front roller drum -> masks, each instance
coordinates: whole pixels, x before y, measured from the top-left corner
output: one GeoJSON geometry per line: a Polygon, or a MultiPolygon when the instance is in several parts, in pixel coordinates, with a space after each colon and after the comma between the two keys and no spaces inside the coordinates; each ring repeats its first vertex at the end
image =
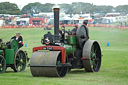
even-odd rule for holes
{"type": "Polygon", "coordinates": [[[6,69],[6,62],[4,57],[0,55],[0,73],[4,73],[6,69]]]}
{"type": "Polygon", "coordinates": [[[97,41],[89,40],[84,44],[83,51],[83,58],[85,58],[83,61],[83,67],[85,68],[86,72],[98,72],[100,68],[101,64],[101,50],[99,45],[97,41]]]}
{"type": "Polygon", "coordinates": [[[61,58],[62,60],[61,56],[61,52],[59,51],[37,51],[33,53],[30,61],[30,69],[33,76],[36,77],[42,76],[45,77],[64,77],[66,75],[67,71],[67,67],[65,66],[61,66],[61,60],[62,62],[61,58]]]}

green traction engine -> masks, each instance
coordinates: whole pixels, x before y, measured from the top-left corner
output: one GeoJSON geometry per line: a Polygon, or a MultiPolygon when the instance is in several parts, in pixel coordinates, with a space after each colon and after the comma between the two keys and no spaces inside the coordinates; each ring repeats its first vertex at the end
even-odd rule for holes
{"type": "Polygon", "coordinates": [[[54,8],[54,35],[52,35],[49,31],[48,33],[44,35],[43,39],[41,41],[43,45],[43,46],[33,48],[33,52],[32,56],[30,60],[30,68],[31,74],[35,77],[41,76],[48,77],[64,77],[68,71],[69,71],[72,69],[80,69],[84,68],[86,72],[97,72],[100,70],[101,62],[101,51],[100,46],[98,42],[94,40],[89,40],[89,38],[85,36],[87,36],[86,26],[80,26],[77,30],[76,35],[74,35],[69,31],[63,30],[65,29],[59,30],[59,8],[54,8]]]}
{"type": "Polygon", "coordinates": [[[8,42],[3,42],[1,38],[0,40],[0,73],[4,73],[8,67],[10,67],[16,72],[20,72],[25,70],[27,57],[27,53],[19,49],[18,43],[17,40],[13,39],[12,39],[8,42]]]}

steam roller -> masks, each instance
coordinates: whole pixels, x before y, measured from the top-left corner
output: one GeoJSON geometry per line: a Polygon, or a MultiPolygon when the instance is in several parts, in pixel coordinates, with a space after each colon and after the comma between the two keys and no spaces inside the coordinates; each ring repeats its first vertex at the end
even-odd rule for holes
{"type": "Polygon", "coordinates": [[[10,68],[14,70],[14,72],[20,72],[25,70],[27,61],[27,52],[20,49],[19,50],[19,45],[17,40],[13,39],[12,39],[8,42],[3,42],[2,38],[1,40],[0,38],[0,73],[4,73],[8,67],[12,67],[10,68]]]}
{"type": "Polygon", "coordinates": [[[35,77],[40,77],[38,76],[47,77],[63,77],[72,69],[80,69],[84,68],[86,72],[97,72],[100,70],[101,62],[101,51],[99,43],[95,40],[89,40],[88,34],[87,27],[83,25],[79,26],[75,35],[70,31],[66,31],[65,28],[59,30],[59,8],[54,8],[54,34],[53,36],[51,32],[49,32],[43,36],[42,40],[41,38],[41,44],[42,42],[43,46],[33,48],[33,52],[32,56],[30,60],[30,68],[31,74],[35,77]]]}

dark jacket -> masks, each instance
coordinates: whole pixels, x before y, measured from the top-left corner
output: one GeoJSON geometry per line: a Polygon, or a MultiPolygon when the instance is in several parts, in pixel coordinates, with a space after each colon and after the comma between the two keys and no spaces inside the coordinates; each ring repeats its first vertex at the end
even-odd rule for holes
{"type": "Polygon", "coordinates": [[[87,26],[81,25],[85,27],[86,33],[88,35],[86,35],[89,40],[89,28],[87,26]]]}
{"type": "Polygon", "coordinates": [[[71,30],[72,34],[76,35],[77,29],[78,28],[74,28],[71,30]]]}
{"type": "MultiPolygon", "coordinates": [[[[18,43],[19,43],[20,40],[22,44],[23,43],[23,39],[22,36],[18,36],[20,37],[17,39],[18,43]]],[[[16,39],[16,36],[15,36],[10,39],[16,39]]]]}
{"type": "MultiPolygon", "coordinates": [[[[19,36],[19,38],[17,40],[19,44],[19,48],[21,48],[24,44],[23,45],[23,40],[22,36],[19,36]],[[20,41],[20,42],[19,43],[19,41],[20,41]]],[[[15,36],[10,39],[16,39],[16,36],[15,36]]]]}

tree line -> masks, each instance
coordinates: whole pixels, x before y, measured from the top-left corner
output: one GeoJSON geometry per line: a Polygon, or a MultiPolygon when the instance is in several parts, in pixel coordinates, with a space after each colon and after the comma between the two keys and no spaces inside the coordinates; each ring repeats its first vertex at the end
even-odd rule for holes
{"type": "MultiPolygon", "coordinates": [[[[103,5],[99,6],[94,4],[81,2],[74,2],[70,4],[65,3],[63,4],[57,4],[60,6],[61,10],[62,11],[66,13],[67,14],[78,14],[83,13],[81,14],[88,13],[105,13],[114,12],[118,12],[124,14],[128,14],[128,5],[120,5],[116,7],[103,5]]],[[[16,15],[29,13],[33,13],[48,12],[52,12],[52,9],[55,4],[49,3],[42,4],[38,2],[32,3],[30,3],[26,5],[20,10],[18,6],[16,6],[18,5],[13,3],[7,2],[3,2],[1,3],[0,4],[0,14],[7,14],[16,15]]]]}
{"type": "Polygon", "coordinates": [[[0,3],[0,14],[6,14],[17,15],[21,14],[21,12],[18,6],[16,6],[18,5],[13,3],[7,2],[4,2],[0,3]]]}

